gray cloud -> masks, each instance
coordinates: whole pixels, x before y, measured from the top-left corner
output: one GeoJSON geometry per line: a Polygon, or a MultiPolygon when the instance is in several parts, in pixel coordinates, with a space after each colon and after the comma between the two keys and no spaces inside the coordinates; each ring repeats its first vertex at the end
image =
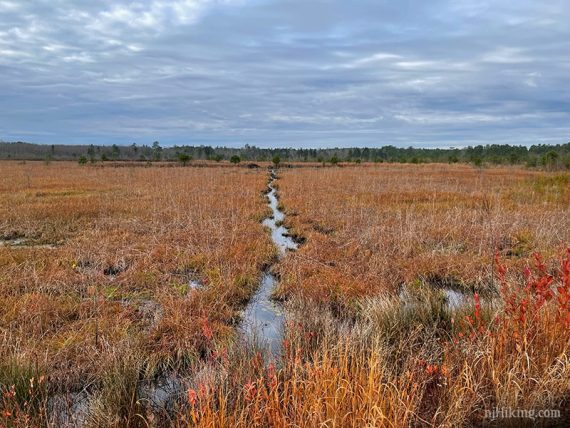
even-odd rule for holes
{"type": "Polygon", "coordinates": [[[570,4],[566,1],[446,0],[421,1],[369,0],[342,1],[324,0],[152,0],[146,1],[0,0],[0,139],[56,143],[145,143],[157,139],[166,144],[190,144],[284,146],[422,145],[427,146],[458,146],[483,143],[558,143],[570,140],[570,4]]]}

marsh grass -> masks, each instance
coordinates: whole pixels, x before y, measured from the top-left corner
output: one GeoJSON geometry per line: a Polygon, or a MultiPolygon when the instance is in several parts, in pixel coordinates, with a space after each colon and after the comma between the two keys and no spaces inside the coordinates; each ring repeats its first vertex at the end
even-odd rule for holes
{"type": "MultiPolygon", "coordinates": [[[[484,418],[484,411],[495,406],[531,409],[564,409],[570,389],[570,362],[567,357],[569,343],[567,320],[557,317],[564,304],[555,298],[529,309],[527,321],[521,322],[519,315],[507,309],[513,293],[519,293],[532,282],[537,283],[546,278],[539,268],[530,282],[521,283],[516,276],[500,274],[498,278],[502,285],[500,305],[483,303],[476,295],[462,307],[447,309],[440,299],[431,300],[431,295],[411,306],[392,295],[381,295],[361,301],[359,316],[353,321],[342,321],[327,307],[316,301],[293,299],[288,304],[288,320],[282,358],[275,363],[263,364],[259,354],[232,354],[224,380],[216,384],[200,385],[188,391],[188,410],[182,421],[191,426],[316,426],[324,423],[328,426],[476,426],[492,423],[484,418]],[[525,336],[513,336],[514,331],[525,332],[525,336]],[[533,328],[526,323],[531,318],[533,328]],[[441,306],[434,313],[434,305],[441,306]]],[[[566,267],[558,271],[553,281],[562,297],[570,285],[570,252],[564,262],[566,267]]],[[[535,302],[540,301],[540,293],[529,290],[529,297],[535,302]]]]}
{"type": "MultiPolygon", "coordinates": [[[[0,275],[2,304],[0,308],[0,366],[2,370],[2,391],[42,375],[51,395],[88,389],[91,425],[120,426],[142,422],[147,416],[136,392],[137,384],[176,370],[186,370],[220,344],[229,342],[235,334],[234,326],[243,305],[255,290],[263,266],[271,260],[275,251],[265,230],[258,220],[267,210],[262,194],[267,178],[266,172],[239,168],[118,168],[60,163],[54,164],[1,162],[3,179],[0,185],[0,236],[29,238],[35,243],[59,243],[56,249],[0,247],[0,275]],[[180,272],[189,270],[206,284],[201,289],[180,291],[180,272]]],[[[27,413],[32,423],[47,422],[47,416],[34,408],[27,413]]],[[[16,390],[16,397],[25,401],[24,394],[16,390]]]]}
{"type": "Polygon", "coordinates": [[[561,249],[570,239],[568,183],[557,175],[510,168],[478,170],[462,165],[377,165],[358,168],[280,169],[280,204],[287,214],[285,224],[305,244],[273,265],[281,286],[273,293],[287,306],[283,353],[272,360],[260,344],[244,342],[235,335],[241,309],[254,293],[263,270],[275,261],[276,251],[260,221],[268,214],[265,195],[267,171],[242,168],[140,168],[82,165],[2,162],[5,180],[0,183],[0,235],[58,244],[55,249],[0,247],[0,424],[8,426],[63,426],[50,409],[50,399],[62,395],[71,398],[66,411],[80,413],[72,397],[84,397],[86,426],[392,426],[478,426],[486,423],[484,411],[495,406],[567,410],[570,394],[569,333],[568,329],[570,262],[561,249]],[[175,379],[168,404],[159,409],[150,401],[147,385],[161,385],[167,379],[175,379]],[[462,305],[450,305],[445,293],[446,286],[465,294],[462,305]],[[202,281],[203,288],[184,287],[190,279],[202,281]],[[531,256],[539,250],[545,260],[531,256]]]}

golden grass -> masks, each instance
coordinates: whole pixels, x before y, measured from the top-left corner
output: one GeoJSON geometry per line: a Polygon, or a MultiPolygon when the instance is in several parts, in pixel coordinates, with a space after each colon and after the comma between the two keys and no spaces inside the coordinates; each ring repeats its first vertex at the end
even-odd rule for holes
{"type": "Polygon", "coordinates": [[[483,414],[494,406],[533,409],[555,408],[567,413],[570,400],[569,316],[570,262],[560,268],[559,260],[570,240],[570,175],[527,171],[519,168],[476,169],[463,165],[361,165],[357,167],[281,168],[276,186],[292,232],[306,240],[297,252],[289,253],[274,266],[281,282],[275,295],[286,299],[287,317],[282,357],[268,366],[256,348],[233,340],[240,309],[252,295],[264,266],[274,260],[275,250],[260,222],[268,213],[262,193],[268,180],[266,171],[245,168],[97,166],[2,162],[0,189],[0,239],[23,239],[25,246],[0,246],[0,382],[4,395],[0,400],[0,422],[12,426],[47,423],[49,396],[87,386],[92,395],[89,426],[305,426],[476,426],[490,423],[483,414]],[[160,371],[178,369],[190,389],[169,412],[154,413],[141,401],[139,386],[160,371]],[[480,309],[471,296],[466,306],[449,307],[441,287],[480,292],[492,300],[483,300],[480,309]],[[533,252],[541,252],[547,261],[530,276],[523,274],[524,266],[534,265],[533,252]],[[557,295],[545,299],[544,281],[557,288],[557,295]],[[398,293],[405,285],[414,301],[403,302],[398,293]],[[187,281],[201,280],[206,286],[193,291],[187,281]],[[500,265],[493,261],[498,250],[500,265]]]}
{"type": "Polygon", "coordinates": [[[522,275],[525,266],[534,264],[533,252],[546,254],[548,270],[536,274],[539,279],[554,274],[553,284],[570,290],[570,274],[564,276],[558,262],[570,238],[570,194],[567,175],[553,175],[508,168],[482,171],[464,166],[431,165],[423,166],[382,165],[373,167],[279,170],[278,187],[288,226],[307,240],[300,249],[279,261],[281,287],[277,295],[289,298],[284,355],[275,368],[264,366],[254,354],[236,355],[224,379],[211,378],[189,392],[189,409],[180,424],[194,426],[389,426],[472,426],[533,421],[486,420],[485,412],[494,408],[533,409],[555,409],[562,412],[561,419],[536,421],[561,426],[568,422],[570,393],[569,319],[561,321],[559,315],[570,316],[569,305],[560,303],[562,292],[541,306],[535,304],[539,299],[522,275]],[[450,307],[438,287],[452,287],[471,292],[476,289],[489,297],[478,310],[472,296],[466,306],[450,307]],[[417,300],[412,304],[400,301],[397,291],[403,284],[415,292],[417,300]],[[496,250],[509,271],[503,280],[493,259],[496,250]],[[528,320],[520,321],[521,304],[526,308],[528,320]],[[516,311],[511,313],[508,308],[514,295],[516,311]]]}
{"type": "MultiPolygon", "coordinates": [[[[568,400],[570,392],[569,327],[570,318],[560,319],[560,314],[570,315],[567,299],[565,309],[558,299],[552,298],[542,303],[534,286],[523,288],[549,276],[540,272],[524,284],[518,283],[515,272],[499,280],[503,285],[501,299],[508,302],[515,295],[515,311],[509,312],[509,303],[496,308],[485,303],[478,310],[476,301],[462,309],[451,309],[443,305],[435,312],[433,306],[405,307],[393,296],[381,295],[362,301],[362,310],[354,322],[341,322],[332,311],[311,300],[295,300],[289,303],[290,316],[283,356],[278,367],[263,365],[257,355],[236,355],[224,379],[209,378],[188,392],[188,409],[179,421],[180,425],[211,427],[234,426],[301,426],[373,426],[396,427],[423,426],[445,427],[490,425],[494,422],[484,416],[495,407],[528,410],[553,409],[561,411],[561,417],[553,420],[499,420],[494,423],[543,423],[561,427],[568,423],[568,400]],[[527,318],[521,322],[520,311],[522,299],[527,299],[527,318]]],[[[561,287],[558,296],[570,296],[570,252],[565,259],[566,268],[558,270],[552,284],[561,287]]]]}
{"type": "MultiPolygon", "coordinates": [[[[172,363],[198,358],[210,344],[204,341],[199,320],[207,320],[213,331],[213,341],[224,341],[234,334],[231,326],[239,316],[239,310],[256,287],[261,268],[276,253],[260,221],[267,209],[262,195],[267,179],[266,172],[237,168],[118,168],[82,166],[70,163],[25,163],[2,162],[0,168],[3,179],[0,186],[0,237],[25,239],[24,246],[0,246],[0,366],[11,365],[16,359],[21,367],[34,366],[37,372],[49,375],[54,387],[67,390],[98,382],[109,367],[105,362],[136,349],[141,364],[172,363]],[[199,290],[188,289],[191,278],[207,285],[199,290]],[[54,249],[41,247],[37,244],[54,244],[54,249]]],[[[2,377],[2,383],[12,380],[2,377]]]]}
{"type": "Polygon", "coordinates": [[[279,185],[288,223],[296,233],[308,238],[303,248],[283,261],[280,270],[282,277],[280,294],[307,293],[312,296],[345,304],[352,297],[359,297],[385,290],[393,290],[400,285],[417,281],[431,285],[448,285],[469,289],[485,289],[491,284],[492,262],[496,248],[507,258],[509,265],[523,266],[535,250],[547,255],[557,254],[564,244],[570,242],[570,185],[559,176],[510,168],[480,170],[467,166],[429,164],[417,166],[397,165],[383,165],[359,168],[339,168],[282,170],[279,185]]]}

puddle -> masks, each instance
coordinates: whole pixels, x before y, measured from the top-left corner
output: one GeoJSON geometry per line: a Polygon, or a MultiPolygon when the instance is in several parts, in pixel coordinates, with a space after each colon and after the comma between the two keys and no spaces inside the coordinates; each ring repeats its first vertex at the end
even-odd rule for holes
{"type": "Polygon", "coordinates": [[[264,273],[259,288],[247,307],[243,315],[242,331],[245,337],[262,347],[268,349],[273,356],[279,353],[282,339],[284,316],[283,312],[279,305],[271,299],[271,294],[277,282],[275,276],[270,273],[264,273]]]}
{"type": "MultiPolygon", "coordinates": [[[[281,347],[284,321],[284,316],[281,306],[270,298],[278,279],[268,270],[263,275],[259,288],[244,311],[241,330],[245,338],[268,349],[272,355],[278,355],[281,347]]],[[[268,204],[272,212],[271,217],[264,219],[262,224],[270,229],[272,240],[279,250],[279,258],[283,257],[287,251],[298,249],[298,245],[290,236],[287,228],[282,225],[286,215],[279,208],[276,190],[273,184],[277,177],[273,169],[270,174],[269,190],[267,194],[268,204]]]]}
{"type": "Polygon", "coordinates": [[[47,410],[49,422],[54,426],[61,427],[77,427],[84,426],[87,420],[91,398],[86,391],[72,393],[55,395],[49,398],[47,404],[47,410]]]}
{"type": "Polygon", "coordinates": [[[455,309],[459,307],[464,305],[473,299],[468,299],[468,296],[464,293],[451,289],[447,288],[443,290],[445,294],[447,306],[451,309],[455,309]]]}
{"type": "Polygon", "coordinates": [[[179,377],[173,375],[171,376],[165,377],[153,382],[144,383],[138,387],[138,401],[147,403],[153,412],[157,413],[164,412],[169,413],[174,411],[177,402],[183,395],[187,388],[179,377]]]}
{"type": "Polygon", "coordinates": [[[18,238],[16,239],[0,240],[0,247],[4,247],[26,249],[56,249],[58,246],[51,244],[36,244],[30,243],[30,241],[26,239],[22,238],[18,238]]]}
{"type": "Polygon", "coordinates": [[[189,289],[195,290],[200,289],[204,287],[204,285],[201,281],[197,280],[191,280],[193,279],[189,280],[188,285],[189,289]]]}
{"type": "Polygon", "coordinates": [[[278,208],[278,201],[275,189],[272,184],[275,179],[273,177],[269,185],[270,191],[267,195],[269,202],[269,206],[272,211],[272,217],[263,220],[263,225],[270,229],[273,242],[279,248],[281,256],[285,254],[287,250],[296,250],[298,246],[291,237],[288,232],[288,229],[283,226],[282,223],[285,217],[284,213],[278,208]]]}
{"type": "MultiPolygon", "coordinates": [[[[473,294],[460,291],[456,289],[447,287],[437,287],[439,288],[434,288],[432,292],[441,292],[445,300],[445,303],[448,308],[454,310],[466,306],[472,306],[474,303],[474,299],[473,294]]],[[[415,295],[415,293],[411,292],[406,286],[402,286],[399,293],[400,300],[406,305],[412,305],[421,304],[421,301],[415,295]]],[[[481,302],[488,302],[489,299],[481,298],[481,302]]]]}

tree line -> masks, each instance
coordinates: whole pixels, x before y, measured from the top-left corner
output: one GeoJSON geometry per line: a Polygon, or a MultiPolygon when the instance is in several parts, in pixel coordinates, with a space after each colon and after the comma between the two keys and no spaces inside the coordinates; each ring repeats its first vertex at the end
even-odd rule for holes
{"type": "Polygon", "coordinates": [[[305,149],[285,148],[261,148],[251,145],[238,148],[184,145],[164,146],[156,141],[151,144],[137,145],[45,145],[22,142],[0,142],[0,159],[33,160],[76,160],[83,163],[113,161],[177,161],[185,164],[193,160],[231,161],[237,163],[245,161],[310,162],[328,163],[355,162],[443,163],[471,163],[478,166],[485,164],[506,165],[526,165],[530,167],[570,168],[570,143],[553,145],[539,144],[530,147],[504,144],[479,145],[460,148],[418,148],[412,147],[402,148],[391,145],[375,148],[369,147],[305,149]]]}

